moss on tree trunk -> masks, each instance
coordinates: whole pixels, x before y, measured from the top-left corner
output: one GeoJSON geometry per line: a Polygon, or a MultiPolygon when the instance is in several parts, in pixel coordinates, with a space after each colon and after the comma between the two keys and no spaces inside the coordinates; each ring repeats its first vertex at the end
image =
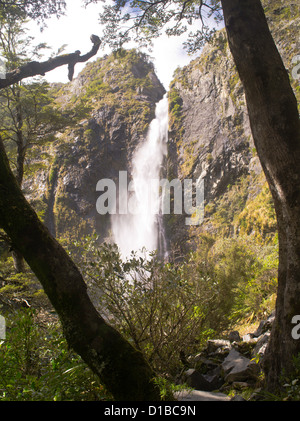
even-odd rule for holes
{"type": "Polygon", "coordinates": [[[96,310],[90,300],[85,283],[80,272],[63,248],[50,234],[46,227],[42,224],[22,193],[10,169],[1,138],[0,141],[0,227],[4,229],[13,242],[18,252],[21,253],[40,281],[44,289],[61,320],[66,338],[69,344],[98,376],[112,394],[116,400],[148,400],[152,401],[160,400],[160,394],[158,388],[153,382],[154,373],[145,360],[140,352],[135,349],[116,331],[106,323],[96,310]]]}

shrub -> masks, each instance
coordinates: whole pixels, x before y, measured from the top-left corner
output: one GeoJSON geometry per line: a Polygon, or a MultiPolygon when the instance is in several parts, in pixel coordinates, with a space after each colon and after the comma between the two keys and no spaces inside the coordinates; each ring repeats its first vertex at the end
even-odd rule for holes
{"type": "Polygon", "coordinates": [[[206,340],[221,333],[242,318],[263,311],[263,306],[267,307],[267,298],[276,292],[276,260],[277,252],[275,246],[261,247],[247,239],[215,239],[207,235],[200,238],[197,251],[187,255],[183,263],[176,264],[171,262],[165,263],[158,260],[154,254],[151,259],[146,257],[146,251],[142,254],[132,253],[130,259],[122,261],[117,246],[105,244],[99,247],[96,240],[89,239],[84,248],[84,258],[81,267],[88,282],[92,298],[102,316],[138,349],[142,352],[159,376],[167,373],[172,376],[182,367],[184,357],[198,351],[206,340]]]}
{"type": "Polygon", "coordinates": [[[111,398],[100,384],[98,380],[82,360],[70,350],[62,334],[62,330],[58,322],[46,323],[41,323],[37,312],[32,309],[26,309],[7,316],[7,333],[5,341],[0,342],[0,400],[13,401],[43,401],[106,400],[111,398]]]}
{"type": "Polygon", "coordinates": [[[129,260],[122,262],[117,246],[106,244],[99,248],[91,241],[86,247],[86,255],[84,267],[84,271],[89,280],[89,284],[94,302],[99,302],[98,309],[106,319],[138,349],[142,351],[145,357],[158,374],[167,373],[173,376],[181,365],[182,355],[193,351],[199,337],[205,318],[202,307],[202,297],[198,290],[198,280],[185,278],[183,268],[170,264],[163,264],[155,258],[149,260],[133,253],[129,260]]]}

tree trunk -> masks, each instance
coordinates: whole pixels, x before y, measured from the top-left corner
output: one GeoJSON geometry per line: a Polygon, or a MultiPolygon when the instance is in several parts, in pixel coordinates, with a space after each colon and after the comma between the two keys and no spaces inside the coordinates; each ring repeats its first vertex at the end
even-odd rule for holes
{"type": "Polygon", "coordinates": [[[23,257],[18,250],[13,250],[12,253],[13,262],[16,273],[25,273],[25,263],[23,257]]]}
{"type": "MultiPolygon", "coordinates": [[[[25,148],[23,132],[23,115],[20,94],[20,86],[16,86],[12,94],[16,97],[16,137],[17,151],[16,174],[16,180],[20,188],[22,187],[23,179],[24,175],[25,153],[25,148]]],[[[16,273],[25,273],[25,264],[24,259],[21,253],[17,249],[13,249],[12,254],[15,269],[16,273]]]]}
{"type": "Polygon", "coordinates": [[[16,89],[17,90],[15,95],[16,97],[16,133],[17,155],[17,166],[16,179],[20,189],[22,186],[24,174],[24,168],[26,151],[26,146],[24,141],[23,130],[23,112],[21,103],[20,92],[21,87],[17,86],[16,89]]]}
{"type": "Polygon", "coordinates": [[[65,251],[60,245],[50,234],[46,227],[42,224],[22,193],[10,169],[1,138],[0,140],[0,225],[6,232],[25,259],[42,284],[44,289],[61,320],[65,336],[69,344],[98,376],[112,394],[116,400],[160,400],[160,394],[158,388],[153,382],[154,373],[145,361],[141,353],[136,350],[116,331],[105,323],[92,304],[88,295],[86,286],[78,269],[65,251]]]}
{"type": "Polygon", "coordinates": [[[279,239],[278,295],[276,305],[276,316],[267,353],[265,367],[268,390],[277,390],[283,370],[288,374],[293,370],[292,358],[300,353],[300,340],[294,339],[291,333],[293,328],[292,317],[300,314],[300,150],[300,128],[297,102],[289,81],[289,77],[269,30],[260,0],[222,0],[222,4],[229,44],[239,75],[244,86],[251,128],[256,148],[274,200],[277,218],[279,239]]]}

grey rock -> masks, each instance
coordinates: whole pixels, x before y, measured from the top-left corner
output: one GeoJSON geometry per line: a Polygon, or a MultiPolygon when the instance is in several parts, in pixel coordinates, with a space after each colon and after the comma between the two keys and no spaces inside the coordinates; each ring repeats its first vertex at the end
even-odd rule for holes
{"type": "Polygon", "coordinates": [[[192,390],[194,391],[184,390],[183,391],[177,392],[175,394],[175,398],[179,401],[230,401],[230,398],[226,395],[222,393],[216,393],[204,391],[192,390]]]}
{"type": "Polygon", "coordinates": [[[253,338],[254,335],[251,333],[247,333],[249,334],[244,335],[242,338],[243,341],[246,342],[250,342],[253,338]]]}
{"type": "Polygon", "coordinates": [[[266,321],[264,320],[262,321],[261,321],[258,327],[254,333],[253,332],[253,336],[258,337],[263,333],[263,329],[266,323],[266,321]]]}
{"type": "Polygon", "coordinates": [[[266,350],[270,337],[270,332],[266,332],[266,333],[260,336],[257,341],[256,345],[253,350],[252,353],[252,357],[254,357],[258,355],[260,358],[264,356],[266,350]]]}
{"type": "Polygon", "coordinates": [[[242,390],[247,388],[251,385],[249,383],[245,382],[234,382],[233,384],[232,382],[232,387],[234,387],[236,389],[242,390]]]}
{"type": "Polygon", "coordinates": [[[202,356],[204,355],[201,354],[196,355],[193,359],[189,359],[189,363],[190,361],[194,367],[201,371],[202,373],[205,372],[205,373],[214,369],[218,367],[218,363],[215,361],[213,361],[202,356]]]}
{"type": "Polygon", "coordinates": [[[222,386],[223,382],[219,376],[215,374],[216,375],[208,375],[202,374],[198,371],[195,369],[188,369],[184,374],[183,378],[185,383],[189,386],[195,389],[199,390],[208,391],[212,391],[217,389],[222,386]]]}
{"type": "Polygon", "coordinates": [[[225,382],[231,383],[239,381],[244,381],[254,379],[256,378],[260,370],[258,365],[247,358],[243,356],[237,351],[233,348],[222,364],[222,370],[223,368],[225,382]]]}
{"type": "Polygon", "coordinates": [[[267,320],[262,320],[259,325],[255,332],[253,332],[253,336],[258,337],[260,336],[272,328],[272,324],[275,318],[275,315],[271,315],[267,320]]]}
{"type": "Polygon", "coordinates": [[[229,334],[228,338],[230,342],[239,342],[241,340],[240,335],[238,331],[231,331],[229,334]]]}
{"type": "Polygon", "coordinates": [[[242,397],[243,396],[238,395],[235,395],[232,399],[231,397],[231,401],[245,401],[247,400],[242,397]]]}
{"type": "Polygon", "coordinates": [[[227,356],[222,364],[222,368],[225,374],[229,373],[239,361],[243,361],[243,359],[245,359],[238,351],[233,348],[229,353],[229,355],[227,356]]]}
{"type": "Polygon", "coordinates": [[[183,382],[187,384],[189,386],[193,388],[197,389],[201,382],[201,373],[195,369],[189,369],[185,371],[183,375],[183,382]]]}
{"type": "Polygon", "coordinates": [[[208,340],[207,342],[207,346],[206,350],[208,353],[212,353],[217,351],[219,349],[226,349],[230,350],[231,349],[231,345],[229,340],[222,340],[218,339],[216,340],[208,340]]]}

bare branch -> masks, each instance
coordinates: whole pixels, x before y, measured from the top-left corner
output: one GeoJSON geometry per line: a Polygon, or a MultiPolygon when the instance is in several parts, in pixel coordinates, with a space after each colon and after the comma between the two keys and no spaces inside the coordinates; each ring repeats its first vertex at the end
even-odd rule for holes
{"type": "Polygon", "coordinates": [[[191,2],[191,0],[187,0],[185,1],[184,1],[181,11],[180,10],[179,21],[181,21],[183,19],[185,10],[187,5],[191,2]]]}
{"type": "Polygon", "coordinates": [[[44,76],[48,72],[53,70],[58,67],[65,65],[68,65],[69,71],[69,78],[71,81],[74,73],[74,67],[77,63],[81,62],[85,62],[97,54],[101,42],[98,36],[92,35],[91,38],[93,45],[92,49],[87,53],[82,56],[78,50],[74,53],[61,55],[43,62],[32,61],[11,72],[7,73],[5,79],[0,79],[0,89],[2,89],[18,82],[26,78],[35,76],[40,75],[44,76]]]}

